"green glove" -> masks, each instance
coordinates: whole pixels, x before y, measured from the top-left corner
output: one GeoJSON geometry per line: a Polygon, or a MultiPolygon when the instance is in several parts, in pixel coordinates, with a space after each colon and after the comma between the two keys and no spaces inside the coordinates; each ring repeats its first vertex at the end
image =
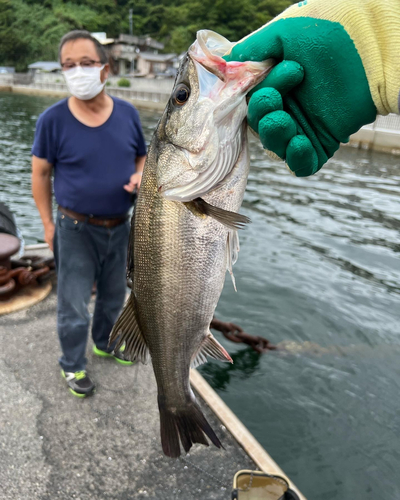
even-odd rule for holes
{"type": "Polygon", "coordinates": [[[235,45],[230,54],[224,57],[228,61],[263,60],[274,58],[277,64],[262,83],[253,89],[249,103],[248,116],[249,125],[260,137],[263,146],[285,160],[292,171],[299,177],[311,175],[317,172],[339,147],[340,142],[348,142],[349,136],[366,124],[375,121],[377,112],[370,90],[363,63],[352,39],[341,24],[329,20],[301,16],[301,3],[285,11],[286,17],[272,22],[235,45]],[[299,17],[290,17],[290,10],[299,17]]]}

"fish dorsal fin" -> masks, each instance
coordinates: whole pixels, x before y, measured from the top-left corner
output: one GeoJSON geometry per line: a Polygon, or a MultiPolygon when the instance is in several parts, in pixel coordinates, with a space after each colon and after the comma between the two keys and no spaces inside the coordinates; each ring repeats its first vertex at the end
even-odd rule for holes
{"type": "Polygon", "coordinates": [[[190,211],[196,215],[203,216],[205,215],[213,218],[230,229],[235,230],[244,228],[245,224],[249,223],[251,222],[249,218],[241,214],[235,212],[229,211],[223,209],[209,204],[201,198],[197,198],[190,202],[184,203],[190,211]]]}
{"type": "Polygon", "coordinates": [[[207,362],[207,356],[211,357],[220,361],[233,363],[233,361],[229,354],[221,344],[214,337],[210,331],[208,333],[202,342],[199,349],[192,359],[191,367],[195,368],[206,362],[207,362]]]}
{"type": "Polygon", "coordinates": [[[135,301],[132,293],[131,293],[125,305],[123,310],[113,328],[110,334],[109,345],[118,340],[114,350],[118,350],[125,342],[124,356],[131,360],[139,360],[146,365],[149,358],[149,351],[147,345],[138,325],[136,307],[135,301]]]}
{"type": "Polygon", "coordinates": [[[235,283],[235,279],[232,268],[236,262],[238,257],[238,253],[240,249],[238,232],[235,230],[228,232],[226,250],[226,255],[227,269],[230,274],[233,284],[235,291],[237,291],[236,285],[235,283]]]}

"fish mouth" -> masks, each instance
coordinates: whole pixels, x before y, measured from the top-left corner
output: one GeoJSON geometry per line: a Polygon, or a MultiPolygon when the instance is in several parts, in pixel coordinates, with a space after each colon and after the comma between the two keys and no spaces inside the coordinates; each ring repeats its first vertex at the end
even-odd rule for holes
{"type": "Polygon", "coordinates": [[[235,44],[218,34],[210,30],[198,30],[196,40],[188,50],[188,55],[192,60],[197,62],[207,70],[216,76],[223,82],[231,87],[235,94],[244,94],[263,80],[271,70],[275,64],[274,58],[259,62],[251,61],[232,61],[228,62],[223,59],[224,55],[229,53],[235,44]]]}

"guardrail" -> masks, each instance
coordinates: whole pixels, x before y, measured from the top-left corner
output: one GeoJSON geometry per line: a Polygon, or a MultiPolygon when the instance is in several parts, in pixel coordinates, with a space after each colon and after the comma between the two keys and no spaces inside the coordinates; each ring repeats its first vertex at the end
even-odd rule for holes
{"type": "Polygon", "coordinates": [[[398,155],[400,152],[400,116],[394,114],[390,114],[386,116],[378,116],[376,120],[371,124],[364,126],[357,132],[350,137],[349,145],[357,147],[361,149],[371,150],[385,152],[398,155]]]}
{"type": "Polygon", "coordinates": [[[400,115],[392,114],[384,116],[378,115],[376,120],[372,123],[363,127],[363,128],[373,130],[378,130],[395,132],[400,134],[400,115]]]}
{"type": "Polygon", "coordinates": [[[114,96],[123,98],[127,99],[138,100],[150,101],[155,102],[166,103],[170,97],[170,93],[149,91],[142,91],[130,89],[115,87],[107,87],[107,91],[114,96]]]}

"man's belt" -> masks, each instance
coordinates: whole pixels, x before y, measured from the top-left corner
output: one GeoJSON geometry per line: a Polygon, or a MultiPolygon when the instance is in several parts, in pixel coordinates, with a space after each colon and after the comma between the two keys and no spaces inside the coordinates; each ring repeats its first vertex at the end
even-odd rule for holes
{"type": "Polygon", "coordinates": [[[115,227],[124,223],[127,219],[127,217],[107,218],[99,218],[92,215],[87,215],[81,214],[66,208],[59,206],[58,209],[62,214],[67,216],[77,221],[84,222],[94,225],[109,228],[115,227]]]}

